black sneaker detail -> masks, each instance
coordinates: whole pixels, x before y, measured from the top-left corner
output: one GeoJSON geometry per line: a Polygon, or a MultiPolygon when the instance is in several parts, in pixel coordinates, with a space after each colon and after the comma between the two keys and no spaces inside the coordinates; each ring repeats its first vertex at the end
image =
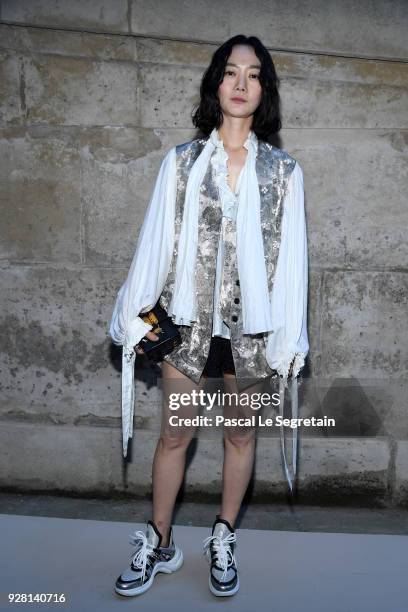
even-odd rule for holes
{"type": "Polygon", "coordinates": [[[216,520],[214,522],[212,530],[214,532],[215,525],[218,523],[222,523],[226,525],[231,533],[235,533],[235,531],[234,529],[229,522],[225,519],[220,518],[220,515],[217,514],[216,516],[216,520]]]}
{"type": "Polygon", "coordinates": [[[158,529],[157,525],[155,524],[153,520],[148,520],[147,524],[152,526],[153,529],[158,538],[157,548],[159,548],[161,544],[163,537],[162,539],[162,535],[158,529]]]}

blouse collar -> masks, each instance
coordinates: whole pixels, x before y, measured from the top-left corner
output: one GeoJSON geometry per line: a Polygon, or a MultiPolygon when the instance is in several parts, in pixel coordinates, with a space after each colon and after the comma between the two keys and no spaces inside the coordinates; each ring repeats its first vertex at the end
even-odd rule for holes
{"type": "MultiPolygon", "coordinates": [[[[254,131],[250,130],[249,134],[243,146],[248,150],[251,145],[256,153],[258,148],[258,140],[256,135],[254,131]]],[[[218,131],[215,127],[210,134],[210,139],[213,145],[220,148],[224,150],[223,141],[219,137],[218,131]]]]}

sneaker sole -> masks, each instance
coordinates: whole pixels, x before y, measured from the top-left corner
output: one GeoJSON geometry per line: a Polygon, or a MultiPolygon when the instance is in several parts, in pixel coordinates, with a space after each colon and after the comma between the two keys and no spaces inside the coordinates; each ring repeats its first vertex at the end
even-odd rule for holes
{"type": "Polygon", "coordinates": [[[238,575],[237,582],[237,583],[235,587],[229,591],[217,591],[214,587],[211,580],[211,577],[209,577],[209,586],[210,590],[213,595],[223,597],[235,595],[239,589],[240,584],[239,583],[239,577],[238,575]]]}
{"type": "Polygon", "coordinates": [[[152,574],[149,579],[145,584],[140,587],[137,587],[133,589],[125,589],[125,590],[115,586],[115,592],[121,595],[126,596],[134,596],[142,594],[146,591],[152,586],[155,575],[159,573],[165,573],[169,574],[174,572],[181,568],[184,560],[182,550],[176,547],[176,554],[171,561],[165,562],[161,562],[157,563],[153,570],[152,574]]]}

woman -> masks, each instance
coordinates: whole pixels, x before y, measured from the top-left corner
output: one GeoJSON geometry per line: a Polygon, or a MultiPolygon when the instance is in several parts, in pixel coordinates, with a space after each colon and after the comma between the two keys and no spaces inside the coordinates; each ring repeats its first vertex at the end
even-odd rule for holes
{"type": "MultiPolygon", "coordinates": [[[[164,391],[163,428],[156,450],[153,467],[153,519],[148,522],[146,534],[137,531],[132,541],[137,547],[131,566],[117,579],[115,591],[123,595],[137,595],[149,589],[157,572],[171,573],[183,565],[183,555],[173,538],[171,523],[175,500],[184,476],[186,451],[194,433],[194,427],[172,437],[169,430],[168,394],[172,385],[183,391],[200,390],[207,377],[223,377],[229,390],[242,389],[244,378],[279,378],[282,412],[283,392],[289,377],[292,382],[292,410],[297,396],[296,377],[303,366],[309,348],[306,327],[307,291],[307,252],[302,170],[294,158],[268,142],[280,130],[278,80],[270,54],[257,38],[238,35],[227,41],[215,53],[202,81],[200,103],[192,119],[202,136],[170,150],[163,161],[141,231],[128,277],[118,294],[110,328],[112,341],[123,346],[123,377],[122,400],[125,456],[128,437],[132,435],[133,403],[133,369],[135,354],[144,352],[138,345],[144,335],[150,340],[158,338],[138,315],[151,309],[158,300],[179,327],[183,343],[165,357],[162,370],[164,391]]],[[[223,493],[221,510],[214,523],[211,535],[204,542],[204,550],[210,565],[209,588],[215,596],[231,596],[239,590],[239,580],[235,555],[236,537],[234,524],[251,476],[255,444],[254,430],[250,428],[243,434],[232,431],[224,435],[223,493]]],[[[286,475],[292,490],[292,482],[284,455],[286,475]]],[[[188,406],[188,415],[194,417],[194,406],[188,406]]],[[[297,448],[293,446],[293,461],[295,466],[297,448]]],[[[250,386],[250,393],[260,387],[250,386]]]]}

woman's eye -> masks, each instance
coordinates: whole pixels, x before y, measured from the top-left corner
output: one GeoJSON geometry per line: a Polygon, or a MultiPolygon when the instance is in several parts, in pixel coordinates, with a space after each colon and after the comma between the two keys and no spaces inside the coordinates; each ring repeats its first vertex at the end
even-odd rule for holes
{"type": "Polygon", "coordinates": [[[229,70],[224,73],[227,75],[234,75],[234,72],[230,70],[229,70]]]}
{"type": "Polygon", "coordinates": [[[252,77],[250,78],[259,79],[259,74],[254,74],[250,75],[252,77]]]}

